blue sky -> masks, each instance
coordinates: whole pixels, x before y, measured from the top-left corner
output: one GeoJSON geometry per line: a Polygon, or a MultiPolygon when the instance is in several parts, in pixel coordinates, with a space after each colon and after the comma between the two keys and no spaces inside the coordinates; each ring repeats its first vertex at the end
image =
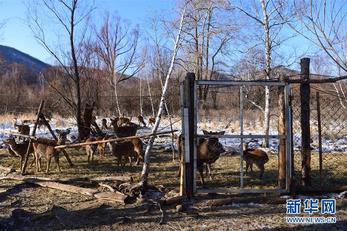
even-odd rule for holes
{"type": "MultiPolygon", "coordinates": [[[[5,27],[0,30],[0,44],[13,47],[43,61],[47,62],[51,61],[50,56],[35,40],[31,31],[28,27],[26,20],[26,6],[25,4],[33,0],[0,0],[0,22],[6,21],[5,27]]],[[[155,14],[169,14],[173,12],[172,9],[176,4],[176,0],[95,0],[95,4],[97,8],[95,15],[101,15],[104,11],[116,12],[124,19],[126,19],[133,24],[139,24],[141,30],[145,31],[148,30],[150,18],[155,14]]],[[[95,18],[96,21],[101,18],[100,16],[95,18]]],[[[92,1],[90,0],[82,0],[85,1],[92,1]]]]}

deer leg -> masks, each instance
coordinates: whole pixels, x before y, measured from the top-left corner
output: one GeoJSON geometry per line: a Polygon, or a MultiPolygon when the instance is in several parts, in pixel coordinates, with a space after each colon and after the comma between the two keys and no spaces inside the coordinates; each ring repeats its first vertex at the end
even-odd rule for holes
{"type": "Polygon", "coordinates": [[[132,156],[130,155],[129,154],[128,158],[130,166],[132,166],[132,156]]]}
{"type": "Polygon", "coordinates": [[[49,170],[51,161],[52,155],[48,155],[46,169],[46,173],[49,173],[49,170]]]}
{"type": "Polygon", "coordinates": [[[211,170],[211,164],[207,164],[206,167],[207,165],[207,169],[210,180],[214,180],[212,179],[211,170]]]}
{"type": "Polygon", "coordinates": [[[59,152],[58,152],[54,154],[54,158],[57,166],[57,168],[60,174],[61,172],[59,161],[59,152]]]}
{"type": "Polygon", "coordinates": [[[250,165],[247,161],[246,164],[246,172],[244,173],[248,174],[248,169],[250,165]]]}
{"type": "Polygon", "coordinates": [[[198,164],[198,169],[200,176],[201,184],[204,185],[204,180],[203,171],[204,167],[202,163],[199,165],[198,164]]]}
{"type": "Polygon", "coordinates": [[[260,172],[259,179],[262,179],[264,172],[264,165],[259,164],[259,165],[256,166],[260,169],[260,172]]]}

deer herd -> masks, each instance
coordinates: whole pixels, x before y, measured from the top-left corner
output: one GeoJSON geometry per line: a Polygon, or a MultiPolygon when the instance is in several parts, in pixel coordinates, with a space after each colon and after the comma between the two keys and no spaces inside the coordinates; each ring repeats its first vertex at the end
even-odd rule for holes
{"type": "MultiPolygon", "coordinates": [[[[117,117],[110,120],[110,126],[106,118],[101,120],[101,130],[106,131],[112,127],[113,135],[109,135],[104,133],[89,137],[82,142],[86,142],[85,149],[88,163],[93,164],[96,153],[100,157],[105,157],[105,149],[108,149],[113,156],[117,158],[117,165],[123,167],[128,162],[131,167],[133,159],[136,159],[136,165],[145,159],[143,149],[144,144],[142,140],[135,136],[140,125],[147,126],[143,116],[137,116],[138,124],[131,122],[132,118],[122,117],[117,117]],[[121,138],[124,137],[130,137],[123,141],[114,141],[115,138],[121,138]],[[104,141],[104,142],[88,144],[95,141],[104,141]],[[114,139],[109,142],[106,141],[114,139]]],[[[3,142],[7,145],[10,154],[20,158],[20,166],[22,167],[26,153],[33,154],[34,158],[31,164],[35,163],[37,172],[41,172],[41,160],[43,156],[46,160],[46,173],[49,173],[50,166],[52,157],[56,164],[58,170],[60,173],[59,155],[63,150],[54,148],[55,146],[67,144],[67,135],[71,132],[68,129],[64,131],[56,129],[57,139],[53,140],[42,138],[32,139],[31,145],[28,150],[29,141],[25,140],[20,142],[12,136],[3,142]]],[[[205,183],[204,178],[204,166],[206,166],[206,172],[211,180],[211,165],[217,161],[222,153],[226,152],[218,137],[224,135],[224,131],[220,132],[215,132],[202,130],[206,138],[199,138],[197,144],[197,167],[202,185],[205,183]]],[[[253,173],[253,163],[260,171],[259,178],[263,177],[265,168],[263,167],[269,160],[268,154],[263,150],[259,148],[249,148],[249,142],[243,145],[243,159],[246,163],[246,174],[248,174],[248,168],[253,173]]],[[[31,134],[29,125],[23,124],[18,125],[15,121],[14,126],[20,134],[27,135],[31,134]]],[[[179,156],[181,160],[184,147],[184,139],[181,133],[177,138],[176,144],[179,156]]],[[[152,117],[148,119],[148,124],[153,125],[156,121],[152,117]]]]}

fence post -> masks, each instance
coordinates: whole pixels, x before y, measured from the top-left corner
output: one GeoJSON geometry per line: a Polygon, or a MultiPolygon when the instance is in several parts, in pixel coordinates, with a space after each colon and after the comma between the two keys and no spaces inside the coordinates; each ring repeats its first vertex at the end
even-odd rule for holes
{"type": "MultiPolygon", "coordinates": [[[[278,186],[283,189],[285,188],[286,184],[286,138],[284,137],[280,137],[279,142],[279,147],[278,164],[279,168],[278,169],[278,186]]],[[[284,86],[280,86],[279,88],[278,86],[278,105],[279,111],[278,130],[278,134],[282,136],[285,136],[286,132],[285,109],[284,90],[284,86]]],[[[283,77],[281,77],[281,81],[283,82],[283,77]]]]}
{"type": "Polygon", "coordinates": [[[187,73],[184,81],[183,94],[183,127],[182,131],[184,134],[184,153],[183,157],[184,163],[183,170],[184,184],[185,188],[183,190],[183,194],[189,198],[193,196],[194,190],[194,144],[195,146],[194,139],[194,95],[195,73],[187,73]]]}
{"type": "Polygon", "coordinates": [[[303,186],[311,186],[311,176],[310,178],[311,164],[310,135],[310,86],[308,82],[310,73],[310,58],[303,58],[300,63],[301,67],[301,79],[304,81],[300,85],[301,109],[301,146],[302,166],[301,173],[302,177],[301,182],[303,186]]]}

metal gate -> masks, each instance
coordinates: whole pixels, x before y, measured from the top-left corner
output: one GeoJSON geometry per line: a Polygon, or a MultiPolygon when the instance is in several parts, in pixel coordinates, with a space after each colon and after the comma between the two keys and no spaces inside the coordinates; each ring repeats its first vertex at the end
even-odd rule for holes
{"type": "Polygon", "coordinates": [[[269,192],[280,193],[289,191],[292,175],[292,143],[291,124],[290,85],[280,81],[243,81],[221,80],[195,80],[195,75],[192,73],[188,73],[186,78],[181,87],[181,100],[182,116],[183,120],[182,125],[182,134],[184,137],[184,154],[181,158],[181,194],[191,196],[195,193],[265,193],[269,192]],[[239,134],[212,135],[213,137],[222,138],[239,139],[240,171],[240,175],[239,188],[235,189],[222,188],[218,187],[212,188],[205,188],[197,187],[196,178],[197,180],[197,148],[199,139],[209,137],[198,132],[198,114],[197,112],[199,107],[198,92],[199,87],[205,87],[207,86],[211,88],[234,87],[238,88],[239,92],[239,134]],[[282,157],[278,170],[284,172],[284,184],[273,189],[247,189],[244,184],[243,153],[243,144],[245,139],[262,139],[265,138],[274,138],[279,139],[282,144],[282,157]],[[280,93],[283,97],[282,104],[278,107],[283,108],[282,113],[284,130],[283,134],[274,134],[267,136],[264,134],[244,134],[244,104],[245,100],[244,89],[247,86],[261,86],[278,87],[280,93]]]}

